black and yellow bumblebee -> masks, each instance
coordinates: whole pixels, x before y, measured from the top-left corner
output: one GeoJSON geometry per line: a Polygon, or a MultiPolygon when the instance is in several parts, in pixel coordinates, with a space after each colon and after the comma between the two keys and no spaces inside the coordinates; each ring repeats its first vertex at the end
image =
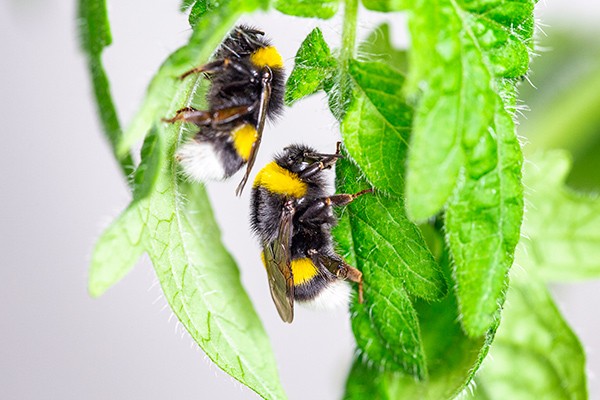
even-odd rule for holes
{"type": "Polygon", "coordinates": [[[234,28],[218,48],[214,56],[214,61],[191,70],[182,75],[181,80],[195,73],[204,73],[211,82],[206,97],[209,110],[199,110],[189,107],[178,110],[175,117],[163,120],[170,123],[178,121],[190,122],[202,128],[191,140],[185,143],[178,149],[176,156],[182,167],[184,173],[189,179],[202,182],[226,179],[236,173],[243,165],[247,164],[246,172],[236,191],[239,196],[251,171],[261,140],[266,118],[271,119],[280,114],[283,108],[284,78],[283,60],[276,48],[272,46],[262,31],[241,25],[234,28]]]}
{"type": "Polygon", "coordinates": [[[331,229],[338,222],[331,207],[347,205],[361,195],[373,191],[369,189],[353,194],[327,195],[326,170],[331,168],[341,156],[338,143],[336,154],[319,154],[312,148],[302,145],[288,146],[258,173],[253,185],[251,204],[251,226],[262,246],[262,259],[266,269],[272,298],[283,321],[292,323],[293,317],[294,301],[318,308],[327,308],[348,302],[350,293],[349,285],[343,280],[348,280],[358,283],[358,298],[362,303],[362,273],[348,264],[335,252],[331,229]]]}

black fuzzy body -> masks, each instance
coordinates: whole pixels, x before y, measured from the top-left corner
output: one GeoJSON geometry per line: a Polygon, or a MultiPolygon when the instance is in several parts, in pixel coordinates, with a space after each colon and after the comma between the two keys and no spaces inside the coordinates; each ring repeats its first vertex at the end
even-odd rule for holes
{"type": "MultiPolygon", "coordinates": [[[[266,187],[259,185],[253,187],[251,195],[251,228],[263,246],[272,243],[277,237],[286,202],[293,201],[295,212],[293,218],[292,237],[290,251],[292,261],[304,258],[311,258],[315,253],[344,262],[335,252],[331,232],[337,221],[330,205],[320,215],[305,219],[305,212],[316,202],[328,197],[326,177],[326,172],[320,171],[308,178],[300,178],[301,181],[307,184],[307,190],[304,196],[297,198],[283,195],[269,191],[266,187]]],[[[309,301],[313,299],[333,281],[338,279],[336,275],[325,268],[315,264],[319,272],[315,277],[302,284],[294,286],[294,298],[298,301],[309,301]]],[[[300,145],[292,145],[275,157],[275,162],[281,167],[295,173],[301,173],[303,167],[301,153],[315,153],[315,149],[300,145]]]]}
{"type": "MultiPolygon", "coordinates": [[[[206,94],[207,108],[212,112],[237,106],[248,106],[260,101],[262,89],[260,76],[262,72],[262,67],[255,65],[251,62],[250,56],[258,49],[270,46],[270,42],[262,32],[248,26],[240,25],[233,29],[214,54],[213,60],[220,60],[229,59],[239,64],[252,73],[253,78],[233,68],[226,68],[222,71],[206,75],[210,82],[210,86],[206,94]]],[[[246,162],[238,153],[233,144],[233,139],[231,135],[227,135],[243,124],[249,124],[257,129],[259,114],[258,106],[252,113],[240,117],[230,122],[216,125],[203,126],[193,139],[197,141],[210,142],[213,146],[225,170],[225,179],[236,173],[246,162]]],[[[270,99],[266,112],[267,119],[272,120],[281,114],[284,104],[283,99],[285,87],[285,76],[283,68],[270,68],[272,74],[270,99]]]]}

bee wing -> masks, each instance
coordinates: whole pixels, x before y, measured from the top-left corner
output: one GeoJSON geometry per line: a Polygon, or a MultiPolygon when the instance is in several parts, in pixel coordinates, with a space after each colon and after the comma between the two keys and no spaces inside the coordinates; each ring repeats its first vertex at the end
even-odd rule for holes
{"type": "Polygon", "coordinates": [[[261,143],[263,130],[265,125],[267,111],[271,95],[271,72],[268,67],[264,72],[263,70],[262,88],[258,113],[258,121],[256,129],[257,137],[252,147],[247,163],[246,171],[236,190],[236,195],[240,196],[249,177],[249,175],[253,166],[261,143]]]}
{"type": "Polygon", "coordinates": [[[265,265],[267,272],[271,295],[280,316],[284,322],[292,323],[293,317],[294,295],[293,275],[291,265],[291,257],[292,219],[294,214],[294,210],[285,209],[280,220],[279,231],[277,238],[272,242],[264,246],[263,253],[265,265]]]}

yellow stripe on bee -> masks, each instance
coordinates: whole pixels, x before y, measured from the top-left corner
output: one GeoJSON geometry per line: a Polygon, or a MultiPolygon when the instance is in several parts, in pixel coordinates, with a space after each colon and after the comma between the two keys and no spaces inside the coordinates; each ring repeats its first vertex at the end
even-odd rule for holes
{"type": "Polygon", "coordinates": [[[307,184],[300,180],[298,175],[280,166],[274,161],[266,165],[256,176],[253,186],[256,187],[261,186],[265,188],[270,192],[286,196],[290,196],[298,198],[303,197],[308,189],[307,184]]]}
{"type": "Polygon", "coordinates": [[[256,141],[258,135],[256,129],[251,125],[246,123],[241,125],[233,130],[232,134],[234,147],[241,158],[245,161],[247,161],[250,155],[253,146],[256,141]]]}
{"type": "Polygon", "coordinates": [[[302,258],[291,261],[291,267],[293,275],[294,286],[300,285],[309,281],[315,277],[318,273],[318,270],[312,261],[308,258],[302,258]]]}
{"type": "Polygon", "coordinates": [[[250,55],[250,61],[255,65],[259,67],[268,66],[272,68],[283,68],[283,62],[282,58],[280,54],[275,47],[271,46],[267,46],[258,49],[250,55]]]}

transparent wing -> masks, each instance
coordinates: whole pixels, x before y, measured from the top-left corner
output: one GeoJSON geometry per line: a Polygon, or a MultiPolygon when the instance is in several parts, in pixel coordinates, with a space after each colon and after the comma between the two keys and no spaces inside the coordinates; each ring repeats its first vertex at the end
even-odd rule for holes
{"type": "Polygon", "coordinates": [[[240,196],[248,179],[256,158],[261,142],[266,119],[267,111],[271,95],[271,83],[272,75],[271,71],[268,67],[263,71],[262,84],[262,88],[258,113],[258,121],[256,129],[257,133],[257,138],[253,145],[248,159],[246,171],[236,190],[236,195],[240,196]]]}
{"type": "Polygon", "coordinates": [[[294,293],[293,276],[291,266],[291,252],[290,252],[292,233],[292,221],[295,210],[290,207],[286,207],[281,217],[278,235],[276,239],[272,242],[264,245],[263,251],[263,255],[268,278],[271,295],[280,316],[284,322],[292,323],[293,317],[294,293]]]}

